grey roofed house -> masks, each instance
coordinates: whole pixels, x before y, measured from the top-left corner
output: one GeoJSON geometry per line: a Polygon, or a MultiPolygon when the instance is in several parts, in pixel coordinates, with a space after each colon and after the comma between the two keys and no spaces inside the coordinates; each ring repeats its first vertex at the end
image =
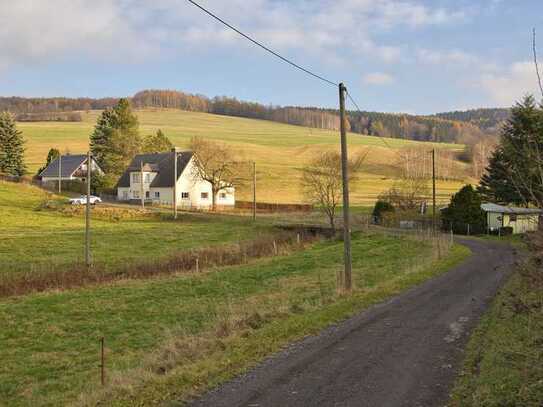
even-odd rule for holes
{"type": "MultiPolygon", "coordinates": [[[[73,179],[84,178],[86,174],[82,171],[78,171],[87,162],[87,155],[81,154],[75,155],[64,155],[52,161],[39,175],[44,181],[51,179],[59,179],[59,165],[61,174],[60,175],[61,179],[69,180],[73,179]]],[[[95,160],[93,158],[93,171],[97,170],[102,172],[95,160]]]]}
{"type": "MultiPolygon", "coordinates": [[[[130,173],[140,171],[143,162],[144,167],[144,171],[150,171],[158,173],[151,182],[150,187],[155,188],[170,188],[174,186],[174,180],[173,173],[174,169],[173,152],[165,152],[163,153],[154,153],[140,154],[135,156],[132,161],[119,180],[116,187],[126,188],[130,186],[130,173]]],[[[190,151],[177,152],[177,180],[180,177],[194,154],[190,151]]]]}
{"type": "Polygon", "coordinates": [[[532,208],[510,207],[504,206],[492,203],[485,203],[481,205],[481,209],[486,212],[490,212],[506,214],[515,214],[520,215],[527,214],[525,215],[532,214],[541,214],[543,210],[536,208],[532,208]]]}

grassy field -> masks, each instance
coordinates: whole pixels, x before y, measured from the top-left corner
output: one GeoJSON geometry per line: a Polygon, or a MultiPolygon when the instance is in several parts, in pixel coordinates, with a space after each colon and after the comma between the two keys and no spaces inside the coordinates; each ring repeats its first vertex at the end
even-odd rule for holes
{"type": "MultiPolygon", "coordinates": [[[[258,178],[258,200],[265,202],[300,202],[304,200],[299,187],[300,168],[318,151],[325,149],[339,148],[339,135],[335,132],[281,124],[272,122],[175,110],[148,110],[137,111],[142,135],[154,133],[159,127],[178,146],[187,147],[191,137],[200,136],[227,142],[243,152],[244,159],[256,161],[258,178]]],[[[420,145],[439,148],[457,150],[463,147],[459,145],[422,143],[397,139],[387,139],[390,149],[377,137],[349,134],[350,153],[368,152],[361,179],[354,188],[352,202],[359,205],[367,205],[373,202],[379,193],[391,186],[397,173],[395,164],[397,160],[396,150],[406,147],[420,145]]],[[[44,163],[48,150],[53,147],[59,148],[62,152],[80,153],[88,150],[88,138],[92,131],[99,112],[83,113],[83,121],[79,123],[18,123],[27,141],[27,160],[31,171],[35,171],[44,163]]],[[[440,182],[437,186],[438,198],[445,199],[460,188],[460,182],[440,182]]],[[[250,191],[241,189],[238,194],[238,199],[250,199],[250,191]]]]}
{"type": "MultiPolygon", "coordinates": [[[[537,262],[530,261],[520,266],[496,298],[490,310],[484,317],[470,339],[467,347],[463,369],[456,383],[452,396],[450,407],[497,407],[501,406],[540,407],[543,400],[543,280],[539,258],[537,262]]],[[[541,249],[540,245],[538,256],[540,259],[541,249]]]]}
{"type": "Polygon", "coordinates": [[[335,241],[317,243],[305,251],[259,260],[246,265],[223,268],[206,273],[163,278],[147,281],[124,281],[106,286],[0,300],[0,360],[0,400],[8,406],[82,404],[95,405],[98,400],[105,400],[104,405],[154,405],[166,400],[181,399],[232,376],[291,341],[318,330],[374,303],[382,301],[404,289],[444,271],[468,255],[467,249],[455,246],[445,260],[433,260],[431,245],[427,243],[374,234],[356,234],[353,240],[353,272],[355,287],[352,297],[337,296],[334,289],[336,272],[342,263],[342,243],[335,241]],[[107,387],[100,388],[99,339],[103,335],[106,341],[107,387]]]}
{"type": "MultiPolygon", "coordinates": [[[[163,257],[174,251],[203,246],[208,246],[249,239],[272,230],[264,223],[253,224],[248,218],[221,216],[200,216],[183,213],[178,221],[165,221],[155,217],[145,217],[116,221],[105,219],[92,219],[91,245],[94,261],[113,265],[163,257]]],[[[37,187],[0,181],[0,273],[15,273],[29,270],[29,266],[47,266],[81,262],[84,257],[84,214],[69,216],[53,210],[38,210],[49,195],[37,187]]]]}

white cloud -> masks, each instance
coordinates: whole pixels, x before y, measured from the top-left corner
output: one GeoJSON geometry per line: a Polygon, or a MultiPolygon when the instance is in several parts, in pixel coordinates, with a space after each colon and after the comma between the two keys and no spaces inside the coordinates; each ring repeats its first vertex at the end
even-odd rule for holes
{"type": "MultiPolygon", "coordinates": [[[[0,1],[0,52],[3,66],[51,61],[58,57],[80,54],[109,59],[146,58],[149,54],[166,49],[196,49],[210,51],[219,46],[244,47],[250,45],[187,2],[176,0],[54,0],[45,1],[27,0],[7,1],[0,1]]],[[[402,46],[377,41],[376,33],[395,27],[415,28],[428,25],[451,24],[466,18],[461,11],[430,7],[419,0],[325,0],[289,2],[272,0],[230,0],[202,0],[202,4],[236,26],[279,51],[296,50],[321,57],[323,61],[335,61],[345,53],[353,53],[387,62],[397,61],[402,56],[402,46]]]]}
{"type": "Polygon", "coordinates": [[[394,82],[394,78],[390,75],[386,73],[378,72],[374,72],[376,73],[370,73],[363,76],[363,81],[365,84],[374,85],[389,85],[393,83],[394,82]]]}
{"type": "Polygon", "coordinates": [[[539,96],[536,73],[533,62],[527,61],[520,61],[512,64],[505,70],[500,73],[483,73],[480,78],[478,84],[492,99],[496,103],[502,106],[510,106],[523,97],[525,94],[530,93],[539,96]]]}
{"type": "Polygon", "coordinates": [[[417,59],[422,63],[434,65],[453,65],[467,67],[481,63],[480,58],[461,50],[452,50],[444,51],[422,48],[418,48],[416,52],[417,59]]]}

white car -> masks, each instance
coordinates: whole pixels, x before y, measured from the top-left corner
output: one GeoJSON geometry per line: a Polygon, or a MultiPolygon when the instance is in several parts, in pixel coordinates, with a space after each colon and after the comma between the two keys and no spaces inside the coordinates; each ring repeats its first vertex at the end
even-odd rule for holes
{"type": "MultiPolygon", "coordinates": [[[[69,200],[70,204],[75,205],[85,205],[87,202],[87,197],[86,195],[82,195],[81,197],[75,198],[69,200]]],[[[90,194],[89,201],[91,205],[94,205],[102,202],[101,198],[91,195],[90,194]]]]}

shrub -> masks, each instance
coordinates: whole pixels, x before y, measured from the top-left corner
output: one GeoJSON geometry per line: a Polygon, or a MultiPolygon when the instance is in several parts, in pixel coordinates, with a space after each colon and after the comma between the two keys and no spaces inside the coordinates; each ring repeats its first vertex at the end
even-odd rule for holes
{"type": "Polygon", "coordinates": [[[389,202],[381,200],[378,200],[375,204],[372,214],[374,220],[377,224],[381,224],[383,216],[387,213],[394,213],[395,209],[393,205],[389,202]]]}

